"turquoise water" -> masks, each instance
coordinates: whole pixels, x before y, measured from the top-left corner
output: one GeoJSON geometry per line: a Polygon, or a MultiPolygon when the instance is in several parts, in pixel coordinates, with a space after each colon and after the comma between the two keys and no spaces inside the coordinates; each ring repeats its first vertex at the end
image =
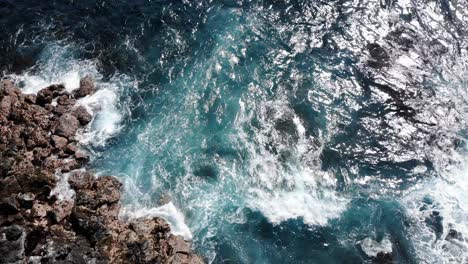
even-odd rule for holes
{"type": "Polygon", "coordinates": [[[35,92],[49,83],[62,82],[73,88],[84,74],[90,74],[97,80],[98,94],[80,101],[95,117],[92,123],[81,135],[81,141],[94,155],[90,167],[99,173],[117,175],[125,184],[125,216],[154,215],[167,217],[175,232],[193,240],[195,249],[211,263],[372,263],[377,252],[391,252],[396,263],[465,263],[467,250],[468,222],[465,140],[466,136],[467,8],[464,3],[445,1],[386,1],[378,3],[362,1],[99,1],[30,3],[26,1],[0,1],[1,20],[8,37],[1,39],[2,70],[28,92],[35,92]],[[458,239],[452,239],[453,232],[459,232],[458,239]]]}

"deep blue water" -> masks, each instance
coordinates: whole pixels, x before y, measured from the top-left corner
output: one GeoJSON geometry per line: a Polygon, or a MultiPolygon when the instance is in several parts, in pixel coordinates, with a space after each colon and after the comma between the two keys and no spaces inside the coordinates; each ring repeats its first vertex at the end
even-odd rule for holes
{"type": "Polygon", "coordinates": [[[125,208],[128,215],[159,215],[167,218],[176,233],[192,237],[195,249],[211,263],[372,263],[377,252],[390,251],[396,263],[467,263],[468,205],[466,171],[466,121],[468,5],[462,1],[187,1],[90,1],[0,1],[0,21],[3,31],[0,40],[0,69],[28,92],[34,92],[50,83],[64,82],[71,90],[85,74],[91,74],[97,81],[98,93],[81,101],[96,115],[91,125],[82,134],[82,144],[94,154],[90,170],[118,176],[125,184],[125,208]]]}

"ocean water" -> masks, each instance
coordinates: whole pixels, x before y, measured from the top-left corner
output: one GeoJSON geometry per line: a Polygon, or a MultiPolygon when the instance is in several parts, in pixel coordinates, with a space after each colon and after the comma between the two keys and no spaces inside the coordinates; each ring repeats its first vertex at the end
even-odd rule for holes
{"type": "Polygon", "coordinates": [[[64,83],[69,90],[77,88],[81,77],[91,75],[97,82],[97,94],[78,100],[95,116],[92,122],[79,136],[81,144],[92,153],[91,169],[102,175],[115,175],[125,184],[123,217],[159,216],[168,220],[174,233],[192,240],[195,249],[210,263],[371,263],[378,252],[391,252],[396,263],[468,263],[468,150],[466,145],[468,113],[468,2],[452,0],[272,1],[207,1],[121,0],[51,1],[0,0],[0,21],[3,30],[0,40],[0,68],[3,77],[13,78],[25,92],[34,93],[51,83],[64,83]]]}

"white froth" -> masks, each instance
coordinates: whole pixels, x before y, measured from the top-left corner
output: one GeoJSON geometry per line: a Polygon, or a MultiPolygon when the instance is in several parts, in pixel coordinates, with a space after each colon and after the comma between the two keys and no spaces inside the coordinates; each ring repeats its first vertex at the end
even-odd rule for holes
{"type": "Polygon", "coordinates": [[[92,114],[94,118],[88,130],[78,136],[81,143],[95,145],[104,145],[106,140],[119,132],[121,128],[122,115],[117,107],[118,97],[114,89],[116,88],[111,85],[104,85],[97,92],[92,95],[80,99],[77,103],[86,107],[87,110],[92,114]]]}
{"type": "Polygon", "coordinates": [[[284,221],[291,219],[296,219],[301,218],[305,224],[314,225],[326,225],[329,219],[337,218],[346,207],[346,201],[337,197],[332,191],[324,193],[322,197],[312,190],[296,190],[289,192],[275,192],[270,194],[268,193],[261,193],[257,199],[253,204],[252,207],[259,209],[265,217],[267,217],[272,224],[279,224],[284,221]]]}
{"type": "Polygon", "coordinates": [[[378,242],[370,238],[366,238],[360,242],[361,247],[364,252],[370,257],[376,257],[378,253],[382,252],[387,253],[391,253],[392,251],[392,244],[390,240],[386,237],[379,242],[378,242]]]}
{"type": "Polygon", "coordinates": [[[434,178],[430,179],[424,183],[416,186],[403,198],[402,203],[406,208],[409,216],[413,218],[415,224],[409,234],[412,238],[417,256],[428,263],[465,263],[468,259],[468,242],[466,239],[468,235],[468,181],[466,180],[468,175],[468,160],[464,167],[448,173],[442,178],[434,178]],[[426,220],[433,211],[437,211],[442,218],[443,234],[438,238],[432,228],[428,225],[426,220]],[[445,239],[451,229],[459,233],[463,239],[445,239]],[[424,200],[431,200],[433,203],[425,203],[424,200]]]}
{"type": "Polygon", "coordinates": [[[242,102],[237,118],[240,128],[242,123],[250,121],[248,117],[252,118],[245,106],[257,106],[260,112],[258,118],[261,123],[261,129],[257,130],[253,139],[243,131],[239,130],[242,146],[246,146],[250,156],[247,181],[236,185],[241,186],[246,184],[245,189],[247,191],[246,204],[249,208],[261,212],[271,223],[276,224],[292,219],[301,219],[307,225],[326,225],[330,219],[338,218],[346,208],[349,200],[339,196],[335,190],[336,184],[336,179],[328,173],[313,165],[320,159],[314,155],[320,152],[316,143],[311,142],[306,135],[306,130],[300,117],[283,101],[274,101],[257,104],[248,97],[246,105],[242,102]],[[290,122],[295,131],[277,129],[276,124],[282,122],[290,122]],[[269,145],[274,145],[279,155],[264,147],[269,145]],[[291,134],[296,136],[294,141],[284,141],[291,134]],[[281,152],[289,159],[286,164],[282,159],[281,152]]]}
{"type": "Polygon", "coordinates": [[[183,236],[187,240],[191,240],[193,236],[190,229],[185,222],[184,216],[175,206],[172,202],[166,204],[159,207],[151,208],[145,208],[139,209],[133,212],[127,212],[130,218],[155,217],[160,217],[166,220],[170,226],[172,234],[177,235],[183,236]]]}

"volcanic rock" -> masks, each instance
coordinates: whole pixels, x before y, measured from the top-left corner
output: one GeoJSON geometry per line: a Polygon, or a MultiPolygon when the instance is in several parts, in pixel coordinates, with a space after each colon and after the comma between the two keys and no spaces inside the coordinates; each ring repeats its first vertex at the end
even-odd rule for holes
{"type": "Polygon", "coordinates": [[[95,86],[93,79],[89,76],[86,76],[80,80],[80,85],[79,89],[75,90],[74,93],[75,98],[79,98],[84,97],[88,95],[90,95],[94,93],[96,89],[95,86]]]}
{"type": "Polygon", "coordinates": [[[57,127],[55,129],[55,134],[67,138],[73,137],[75,134],[79,126],[80,125],[78,120],[75,116],[70,113],[69,113],[62,115],[59,119],[57,127]]]}
{"type": "Polygon", "coordinates": [[[73,112],[73,114],[79,121],[82,126],[84,126],[91,122],[92,118],[92,115],[87,111],[85,107],[81,106],[78,106],[73,112]]]}

